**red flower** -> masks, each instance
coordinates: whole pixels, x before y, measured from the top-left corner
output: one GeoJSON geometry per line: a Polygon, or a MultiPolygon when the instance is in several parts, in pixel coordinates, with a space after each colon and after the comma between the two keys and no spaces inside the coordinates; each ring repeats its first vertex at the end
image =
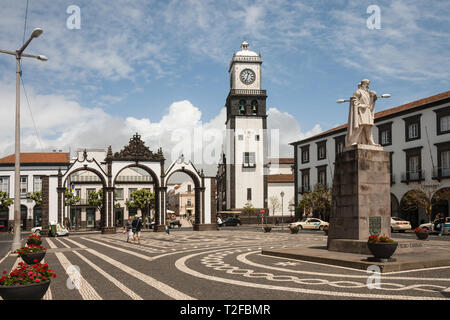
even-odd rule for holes
{"type": "Polygon", "coordinates": [[[33,262],[37,263],[39,261],[37,259],[33,259],[33,262]]]}

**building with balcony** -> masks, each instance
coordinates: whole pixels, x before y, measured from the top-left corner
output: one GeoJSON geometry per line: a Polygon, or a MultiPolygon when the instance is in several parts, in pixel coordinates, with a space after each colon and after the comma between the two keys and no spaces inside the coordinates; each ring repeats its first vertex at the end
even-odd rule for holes
{"type": "MultiPolygon", "coordinates": [[[[438,192],[444,189],[450,188],[450,91],[442,93],[375,113],[375,121],[372,131],[375,142],[383,146],[384,150],[390,153],[391,175],[391,215],[401,217],[411,222],[414,227],[428,220],[423,209],[408,211],[402,209],[402,201],[407,193],[421,184],[438,192]]],[[[309,138],[291,143],[294,148],[295,196],[295,205],[300,201],[303,193],[311,189],[318,183],[331,187],[333,178],[335,156],[344,150],[347,123],[309,138]]],[[[449,206],[448,201],[440,201],[433,206],[433,216],[439,212],[449,216],[449,206]]]]}
{"type": "MultiPolygon", "coordinates": [[[[62,152],[20,153],[21,171],[20,181],[21,213],[21,226],[23,230],[29,230],[33,227],[41,225],[42,217],[42,206],[30,198],[31,193],[42,192],[42,176],[56,176],[59,170],[66,170],[69,166],[69,153],[62,152]]],[[[14,199],[14,172],[15,158],[14,154],[0,159],[0,190],[8,194],[10,198],[14,199]]],[[[7,208],[0,208],[0,232],[7,231],[10,226],[14,226],[14,204],[7,208]]]]}

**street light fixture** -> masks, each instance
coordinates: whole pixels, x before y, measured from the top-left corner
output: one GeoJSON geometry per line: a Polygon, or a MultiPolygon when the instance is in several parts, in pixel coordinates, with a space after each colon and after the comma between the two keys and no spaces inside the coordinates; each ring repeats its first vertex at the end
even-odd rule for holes
{"type": "Polygon", "coordinates": [[[43,30],[39,28],[35,28],[30,37],[22,46],[22,47],[14,52],[0,49],[0,53],[12,55],[16,57],[16,107],[15,130],[15,164],[14,187],[14,235],[11,250],[13,252],[21,247],[21,233],[20,226],[21,214],[20,210],[21,206],[20,199],[20,81],[21,73],[20,66],[21,58],[24,57],[35,58],[41,61],[48,61],[47,57],[42,55],[37,56],[23,53],[32,40],[39,37],[43,32],[43,30]]]}

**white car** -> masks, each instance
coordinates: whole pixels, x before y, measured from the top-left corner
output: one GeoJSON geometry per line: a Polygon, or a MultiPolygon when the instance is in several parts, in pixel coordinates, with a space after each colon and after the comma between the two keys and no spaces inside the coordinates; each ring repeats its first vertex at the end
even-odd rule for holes
{"type": "Polygon", "coordinates": [[[323,230],[325,226],[329,226],[329,223],[325,221],[315,218],[305,218],[298,222],[294,222],[289,224],[289,227],[297,226],[301,229],[306,229],[323,230]]]}
{"type": "MultiPolygon", "coordinates": [[[[56,225],[56,235],[59,236],[64,236],[69,235],[69,231],[63,226],[62,227],[59,223],[55,223],[51,222],[49,226],[49,232],[51,228],[51,226],[56,225]]],[[[42,227],[43,226],[39,226],[31,229],[31,232],[38,235],[41,233],[42,227]]]]}
{"type": "MultiPolygon", "coordinates": [[[[422,224],[418,227],[422,228],[426,228],[432,232],[440,232],[440,230],[435,230],[434,227],[434,223],[424,223],[426,224],[422,224]]],[[[450,234],[450,222],[448,218],[447,219],[445,223],[444,230],[444,234],[450,234]]]]}
{"type": "Polygon", "coordinates": [[[391,217],[391,232],[397,231],[401,232],[405,232],[407,230],[411,230],[411,225],[409,221],[406,221],[398,217],[391,217]]]}

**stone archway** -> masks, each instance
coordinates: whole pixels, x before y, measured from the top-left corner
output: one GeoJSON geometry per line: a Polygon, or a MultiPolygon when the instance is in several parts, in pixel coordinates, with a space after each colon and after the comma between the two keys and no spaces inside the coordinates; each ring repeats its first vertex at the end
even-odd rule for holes
{"type": "Polygon", "coordinates": [[[163,210],[164,220],[167,216],[167,209],[165,203],[167,194],[167,185],[168,181],[173,174],[179,172],[187,174],[193,181],[195,188],[195,222],[193,228],[195,231],[210,230],[216,230],[216,216],[215,212],[216,206],[211,199],[214,198],[215,180],[212,182],[212,178],[206,178],[202,171],[198,171],[192,163],[191,161],[185,163],[183,154],[178,160],[172,163],[172,164],[164,174],[163,186],[164,192],[164,212],[163,210]]]}
{"type": "Polygon", "coordinates": [[[432,221],[433,221],[437,214],[441,213],[448,217],[449,215],[450,189],[449,187],[445,187],[436,191],[434,195],[433,194],[432,202],[433,204],[431,217],[432,221]],[[446,198],[446,201],[445,199],[441,198],[446,198]]]}
{"type": "Polygon", "coordinates": [[[66,216],[65,211],[65,207],[64,193],[68,185],[68,181],[70,180],[70,176],[78,172],[87,171],[91,172],[100,179],[103,191],[103,201],[102,208],[100,212],[101,220],[101,226],[102,233],[115,233],[115,229],[111,223],[111,208],[110,204],[112,201],[113,189],[109,187],[108,180],[108,176],[106,173],[95,159],[87,160],[87,151],[84,149],[82,159],[78,158],[71,164],[67,171],[63,174],[59,171],[58,178],[58,222],[65,224],[65,220],[66,216]]]}
{"type": "MultiPolygon", "coordinates": [[[[159,203],[160,197],[160,187],[159,180],[156,173],[149,166],[138,163],[130,163],[132,164],[127,164],[122,167],[115,175],[113,179],[113,184],[114,190],[120,189],[116,186],[125,185],[126,187],[126,181],[120,181],[121,174],[128,169],[132,169],[137,168],[144,170],[151,177],[151,181],[143,181],[142,185],[153,185],[153,191],[155,194],[155,205],[153,209],[155,210],[155,217],[159,216],[160,210],[159,212],[160,207],[159,203]]],[[[116,213],[116,211],[120,213],[123,224],[124,219],[124,215],[125,207],[120,207],[120,210],[117,208],[114,209],[114,216],[116,213]]],[[[130,211],[134,211],[134,209],[128,208],[128,218],[130,215],[130,211]]],[[[144,223],[145,221],[144,212],[142,212],[142,217],[144,223]]],[[[150,219],[147,221],[150,222],[150,219]]]]}
{"type": "Polygon", "coordinates": [[[406,196],[412,192],[414,190],[410,190],[403,195],[401,200],[400,203],[400,207],[399,216],[403,219],[407,221],[410,221],[412,228],[419,226],[424,219],[423,216],[423,211],[425,211],[421,208],[415,208],[410,204],[408,204],[405,200],[406,196]]]}
{"type": "Polygon", "coordinates": [[[145,170],[152,178],[155,191],[155,231],[164,231],[164,227],[161,223],[163,220],[162,213],[165,207],[165,190],[162,183],[162,176],[164,172],[164,165],[165,159],[161,148],[155,153],[150,150],[141,139],[141,136],[136,133],[130,140],[128,145],[127,145],[119,152],[113,153],[111,147],[108,148],[108,153],[105,160],[107,164],[109,176],[108,178],[110,186],[114,189],[117,178],[122,171],[128,168],[136,167],[145,170]]]}
{"type": "Polygon", "coordinates": [[[399,202],[396,196],[392,193],[391,194],[391,217],[399,217],[400,211],[399,206],[399,202]]]}

